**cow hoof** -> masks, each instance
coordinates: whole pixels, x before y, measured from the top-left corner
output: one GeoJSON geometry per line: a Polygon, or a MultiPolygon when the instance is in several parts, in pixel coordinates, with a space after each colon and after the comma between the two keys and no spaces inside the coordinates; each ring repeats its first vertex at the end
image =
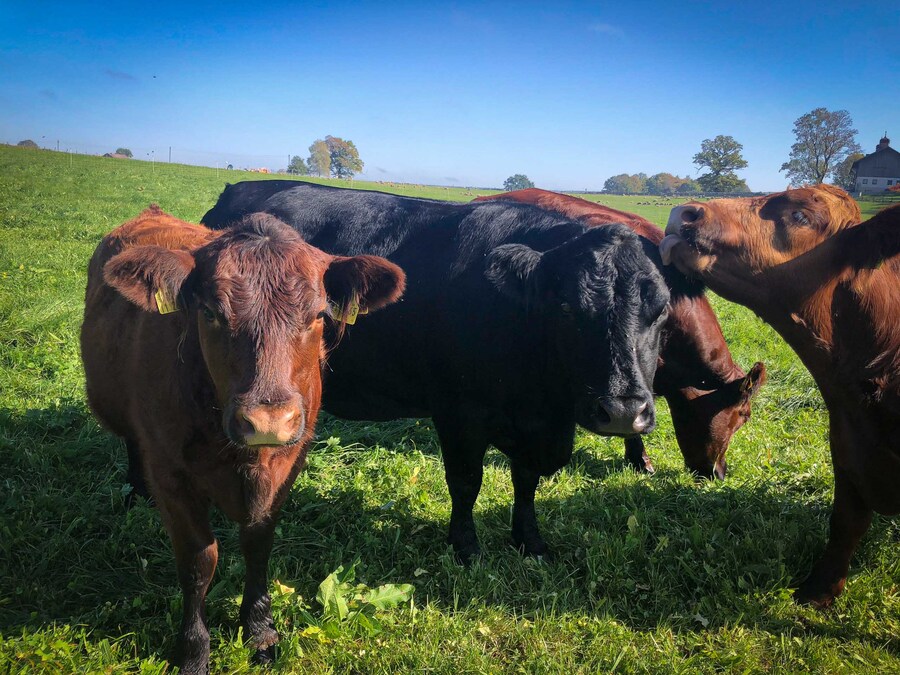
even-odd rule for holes
{"type": "Polygon", "coordinates": [[[277,657],[276,646],[273,644],[266,648],[257,650],[251,657],[251,664],[258,666],[269,667],[273,665],[277,657]]]}
{"type": "Polygon", "coordinates": [[[798,587],[793,596],[796,603],[809,606],[819,610],[824,610],[830,607],[843,588],[843,581],[830,586],[817,583],[811,579],[807,579],[798,587]]]}
{"type": "Polygon", "coordinates": [[[549,559],[550,555],[549,547],[544,540],[540,536],[525,538],[521,538],[514,535],[512,544],[523,556],[544,560],[549,559]]]}
{"type": "Polygon", "coordinates": [[[482,552],[479,544],[474,545],[460,546],[453,546],[455,560],[456,558],[457,563],[465,567],[469,567],[473,562],[481,556],[482,552]]]}
{"type": "Polygon", "coordinates": [[[652,464],[649,459],[634,461],[628,458],[628,465],[635,471],[640,474],[644,474],[651,475],[655,473],[655,468],[652,464]]]}

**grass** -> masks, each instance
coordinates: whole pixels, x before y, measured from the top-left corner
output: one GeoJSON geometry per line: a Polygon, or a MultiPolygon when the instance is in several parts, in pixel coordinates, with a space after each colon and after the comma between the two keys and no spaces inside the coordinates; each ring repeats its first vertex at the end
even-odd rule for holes
{"type": "MultiPolygon", "coordinates": [[[[547,673],[900,672],[900,524],[878,517],[855,559],[848,591],[824,614],[794,605],[788,587],[806,573],[824,546],[832,487],[825,409],[810,376],[776,334],[741,307],[712,298],[732,351],[744,367],[763,359],[770,371],[751,420],[731,443],[728,481],[697,484],[684,473],[664,401],[659,401],[660,428],[645,440],[659,472],[651,478],[631,474],[623,465],[621,443],[580,432],[572,464],[540,485],[538,518],[555,555],[549,563],[523,559],[508,546],[511,485],[504,456],[491,451],[475,517],[486,556],[468,570],[456,565],[444,540],[450,510],[438,446],[428,419],[366,425],[324,417],[308,469],[298,480],[283,515],[271,564],[275,612],[283,637],[278,673],[508,672],[547,673]],[[328,638],[305,625],[301,609],[312,604],[318,585],[330,572],[360,556],[356,579],[370,585],[413,583],[413,602],[382,615],[383,633],[363,637],[349,632],[328,638]]],[[[78,342],[87,260],[102,235],[153,201],[179,217],[196,221],[215,201],[227,176],[211,169],[87,157],[0,147],[0,599],[0,672],[170,672],[167,662],[181,613],[171,549],[155,511],[144,504],[124,511],[124,451],[119,441],[98,427],[85,406],[78,342]]],[[[236,623],[243,568],[232,523],[215,515],[222,555],[208,604],[215,672],[251,671],[236,623]]],[[[355,186],[426,197],[466,200],[489,191],[354,182],[355,186]]],[[[670,206],[655,198],[588,196],[664,223],[670,206]]],[[[231,182],[260,175],[227,172],[231,182]]]]}

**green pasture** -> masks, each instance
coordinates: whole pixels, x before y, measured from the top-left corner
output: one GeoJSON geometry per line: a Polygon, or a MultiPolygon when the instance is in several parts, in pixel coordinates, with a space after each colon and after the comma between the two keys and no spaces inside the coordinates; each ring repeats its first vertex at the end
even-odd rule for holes
{"type": "MultiPolygon", "coordinates": [[[[744,367],[762,359],[770,374],[749,422],[732,441],[727,482],[696,482],[684,472],[664,400],[658,401],[660,428],[645,440],[659,472],[640,477],[623,466],[621,442],[580,432],[572,464],[540,485],[538,499],[539,521],[555,555],[547,562],[521,558],[509,545],[511,485],[504,456],[491,451],[475,516],[485,555],[470,568],[458,567],[444,541],[450,506],[437,443],[428,420],[359,425],[324,417],[310,461],[283,513],[270,568],[276,617],[283,636],[276,671],[287,673],[757,673],[900,673],[900,522],[877,518],[854,561],[846,593],[826,613],[797,607],[788,589],[803,577],[824,546],[832,491],[826,412],[812,379],[777,335],[746,309],[712,298],[733,353],[744,367]],[[322,579],[358,557],[357,582],[414,585],[413,600],[379,614],[382,632],[321,631],[309,618],[322,616],[314,597],[322,579]]],[[[180,616],[180,599],[170,547],[155,510],[142,502],[128,512],[124,507],[124,451],[120,442],[99,427],[86,408],[78,345],[87,260],[102,235],[152,202],[181,218],[196,221],[215,201],[225,182],[267,176],[0,147],[0,673],[166,672],[180,616]]],[[[221,559],[208,604],[215,673],[251,671],[236,621],[243,571],[234,525],[216,514],[221,559]]],[[[664,223],[673,199],[588,196],[664,223]]],[[[486,191],[354,182],[353,186],[435,198],[467,200],[486,191]]]]}

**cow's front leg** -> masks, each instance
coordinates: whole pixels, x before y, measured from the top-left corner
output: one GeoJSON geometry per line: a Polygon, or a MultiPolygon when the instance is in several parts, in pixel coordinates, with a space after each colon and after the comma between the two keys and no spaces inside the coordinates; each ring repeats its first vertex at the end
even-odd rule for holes
{"type": "MultiPolygon", "coordinates": [[[[205,612],[205,598],[217,564],[217,542],[210,528],[207,511],[208,505],[191,499],[169,495],[159,495],[158,503],[164,524],[172,541],[178,576],[183,595],[183,617],[178,641],[179,661],[182,674],[209,673],[210,642],[205,612]]],[[[190,488],[182,485],[186,491],[190,488]]]]}
{"type": "Polygon", "coordinates": [[[514,544],[525,555],[540,557],[548,554],[548,548],[539,531],[536,518],[534,501],[536,489],[540,478],[540,474],[526,467],[519,461],[511,460],[511,473],[514,490],[514,501],[512,519],[512,536],[514,544]]]}
{"type": "Polygon", "coordinates": [[[457,558],[463,564],[469,564],[473,558],[481,553],[474,524],[473,509],[482,484],[484,456],[487,448],[487,442],[476,433],[472,421],[464,418],[435,415],[435,427],[441,442],[446,480],[452,503],[448,540],[453,548],[457,558]]]}
{"type": "Polygon", "coordinates": [[[268,578],[267,569],[274,538],[275,521],[273,516],[260,524],[242,526],[240,530],[240,545],[246,564],[245,587],[240,612],[240,619],[246,635],[251,639],[256,650],[253,660],[259,664],[268,664],[275,661],[275,646],[279,639],[271,611],[271,600],[268,590],[268,578]]]}
{"type": "Polygon", "coordinates": [[[861,539],[870,526],[874,512],[868,507],[848,477],[840,470],[835,468],[835,497],[830,522],[830,536],[824,552],[809,576],[798,588],[794,597],[797,602],[823,608],[828,607],[844,588],[851,558],[861,539]]]}
{"type": "Polygon", "coordinates": [[[625,457],[626,463],[639,473],[651,474],[655,473],[655,469],[646,453],[645,447],[643,441],[640,436],[632,436],[624,439],[625,449],[625,457]]]}

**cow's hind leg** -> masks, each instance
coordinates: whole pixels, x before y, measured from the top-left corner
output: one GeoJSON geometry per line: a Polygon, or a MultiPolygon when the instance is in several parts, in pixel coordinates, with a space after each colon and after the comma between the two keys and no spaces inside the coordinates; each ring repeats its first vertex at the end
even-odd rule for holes
{"type": "Polygon", "coordinates": [[[481,552],[476,533],[473,516],[473,508],[482,484],[484,456],[487,448],[487,441],[476,432],[472,420],[463,417],[443,415],[435,415],[434,422],[441,444],[446,479],[452,503],[448,540],[461,564],[467,564],[481,552]]]}
{"type": "Polygon", "coordinates": [[[837,468],[835,474],[835,497],[830,523],[830,536],[824,552],[807,579],[800,585],[795,594],[795,600],[800,603],[813,605],[820,608],[827,608],[844,588],[851,558],[861,539],[870,526],[874,512],[867,506],[847,476],[837,468]]]}
{"type": "Polygon", "coordinates": [[[642,439],[638,436],[632,436],[624,439],[625,447],[625,457],[626,463],[639,473],[644,473],[651,474],[655,473],[655,469],[646,453],[645,447],[642,439]]]}
{"type": "Polygon", "coordinates": [[[511,472],[514,489],[514,501],[512,519],[512,536],[514,544],[525,555],[540,557],[548,554],[548,548],[539,531],[536,518],[534,501],[536,489],[540,478],[540,474],[525,467],[519,461],[511,460],[511,472]]]}
{"type": "Polygon", "coordinates": [[[268,664],[275,661],[275,646],[279,639],[271,611],[271,600],[268,591],[268,577],[267,570],[274,537],[275,520],[273,516],[261,524],[242,526],[240,532],[240,546],[246,562],[246,572],[244,593],[240,611],[240,619],[246,635],[252,640],[256,650],[253,660],[258,664],[268,664]]]}

